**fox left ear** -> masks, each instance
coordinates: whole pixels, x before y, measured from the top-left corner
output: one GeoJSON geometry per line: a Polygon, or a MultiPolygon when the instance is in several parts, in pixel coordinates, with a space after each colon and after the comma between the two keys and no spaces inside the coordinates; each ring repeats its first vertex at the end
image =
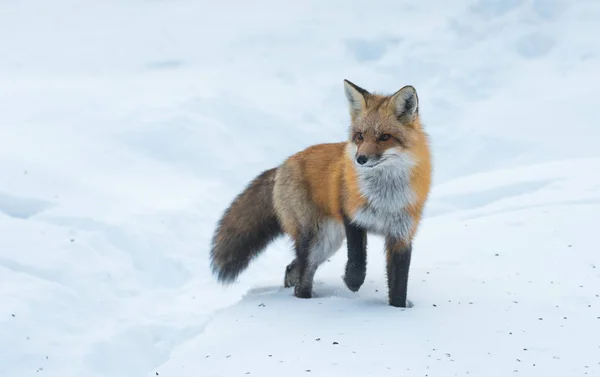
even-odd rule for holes
{"type": "Polygon", "coordinates": [[[410,85],[407,85],[392,95],[392,99],[390,102],[399,121],[406,123],[412,123],[416,118],[418,114],[418,96],[414,87],[410,85]]]}
{"type": "Polygon", "coordinates": [[[369,92],[353,83],[348,80],[344,80],[344,89],[345,95],[348,101],[350,114],[352,119],[358,116],[366,107],[366,102],[369,92]]]}

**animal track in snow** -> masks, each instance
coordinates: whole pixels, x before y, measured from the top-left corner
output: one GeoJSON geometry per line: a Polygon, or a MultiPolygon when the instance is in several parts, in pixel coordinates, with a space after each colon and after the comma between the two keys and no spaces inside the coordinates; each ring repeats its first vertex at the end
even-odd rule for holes
{"type": "MultiPolygon", "coordinates": [[[[504,186],[500,186],[476,192],[470,192],[463,194],[459,194],[444,196],[442,201],[449,204],[456,209],[464,210],[480,208],[491,204],[497,201],[524,194],[527,194],[541,190],[545,188],[556,181],[555,179],[542,180],[523,182],[519,182],[504,186]]],[[[438,210],[436,214],[440,214],[438,210]]]]}
{"type": "Polygon", "coordinates": [[[22,198],[0,192],[0,212],[11,217],[21,219],[27,219],[51,207],[52,203],[36,199],[22,198]]]}
{"type": "Polygon", "coordinates": [[[543,57],[549,53],[556,41],[551,37],[542,33],[534,32],[522,36],[516,41],[515,46],[516,52],[522,57],[526,59],[534,59],[543,57]]]}
{"type": "Polygon", "coordinates": [[[46,281],[50,283],[54,283],[61,284],[61,277],[55,273],[51,271],[44,270],[40,268],[26,265],[20,263],[6,258],[0,257],[0,266],[16,273],[24,274],[46,281]]]}

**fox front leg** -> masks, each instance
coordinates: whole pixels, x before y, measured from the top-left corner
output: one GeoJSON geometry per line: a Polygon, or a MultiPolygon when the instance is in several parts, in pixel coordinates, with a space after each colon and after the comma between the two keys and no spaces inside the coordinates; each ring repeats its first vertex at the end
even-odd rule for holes
{"type": "Polygon", "coordinates": [[[412,244],[387,237],[386,240],[387,267],[387,272],[389,296],[389,305],[396,307],[406,307],[407,303],[407,289],[412,250],[412,244]]]}
{"type": "Polygon", "coordinates": [[[347,248],[348,258],[345,270],[344,282],[349,289],[354,292],[358,291],[364,282],[366,275],[366,262],[367,256],[366,252],[367,240],[367,235],[364,229],[351,223],[349,219],[345,218],[344,221],[347,243],[347,248]]]}

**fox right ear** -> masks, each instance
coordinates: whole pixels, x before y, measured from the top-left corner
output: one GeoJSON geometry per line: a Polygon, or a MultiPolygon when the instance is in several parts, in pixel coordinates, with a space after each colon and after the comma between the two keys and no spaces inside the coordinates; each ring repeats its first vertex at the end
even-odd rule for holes
{"type": "Polygon", "coordinates": [[[410,85],[407,85],[392,95],[392,99],[391,104],[393,107],[394,112],[399,121],[404,122],[413,123],[418,114],[419,102],[417,93],[414,87],[410,85]]]}
{"type": "Polygon", "coordinates": [[[344,87],[345,95],[348,101],[351,118],[353,119],[359,115],[366,107],[366,98],[369,94],[369,92],[351,82],[347,80],[344,80],[344,87]]]}

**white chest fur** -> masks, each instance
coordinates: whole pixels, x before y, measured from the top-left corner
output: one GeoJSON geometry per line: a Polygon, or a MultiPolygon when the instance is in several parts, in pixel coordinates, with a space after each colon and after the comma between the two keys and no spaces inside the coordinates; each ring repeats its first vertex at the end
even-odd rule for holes
{"type": "Polygon", "coordinates": [[[373,168],[357,167],[358,182],[361,193],[367,200],[367,204],[355,213],[352,220],[359,225],[365,227],[368,231],[382,235],[390,236],[400,239],[407,240],[413,225],[413,220],[406,208],[416,200],[416,196],[410,185],[410,175],[416,161],[407,153],[396,153],[382,157],[386,160],[373,168]]]}

